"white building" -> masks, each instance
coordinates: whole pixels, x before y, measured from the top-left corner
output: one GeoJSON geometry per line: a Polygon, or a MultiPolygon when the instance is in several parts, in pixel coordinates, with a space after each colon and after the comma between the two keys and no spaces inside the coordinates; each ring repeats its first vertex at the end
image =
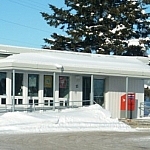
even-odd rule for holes
{"type": "Polygon", "coordinates": [[[94,101],[102,106],[111,112],[113,118],[127,118],[132,116],[132,118],[140,117],[140,111],[139,107],[141,102],[144,102],[144,79],[150,79],[150,67],[141,61],[145,61],[148,65],[148,58],[134,57],[116,56],[93,54],[69,52],[65,51],[60,51],[37,49],[16,47],[12,46],[0,45],[0,66],[0,78],[1,82],[0,91],[0,107],[4,107],[11,106],[12,110],[19,108],[27,108],[31,103],[37,107],[42,108],[50,108],[54,109],[61,106],[73,107],[78,106],[83,106],[93,104],[94,101]],[[134,111],[126,111],[129,106],[125,101],[121,99],[122,96],[129,93],[135,94],[135,100],[134,111]],[[125,109],[120,108],[125,106],[125,109]]]}

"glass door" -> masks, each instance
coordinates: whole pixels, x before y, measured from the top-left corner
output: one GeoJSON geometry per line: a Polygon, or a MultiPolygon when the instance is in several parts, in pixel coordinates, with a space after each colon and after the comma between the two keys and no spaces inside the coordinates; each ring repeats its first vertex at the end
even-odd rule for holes
{"type": "Polygon", "coordinates": [[[102,106],[104,106],[104,79],[94,79],[94,101],[98,104],[102,106]]]}
{"type": "Polygon", "coordinates": [[[70,79],[69,76],[59,76],[59,100],[60,106],[69,106],[69,99],[70,85],[69,87],[70,83],[70,79]]]}
{"type": "Polygon", "coordinates": [[[90,105],[90,100],[91,86],[91,77],[83,77],[82,86],[83,96],[82,97],[83,101],[82,104],[83,106],[88,105],[90,105]]]}

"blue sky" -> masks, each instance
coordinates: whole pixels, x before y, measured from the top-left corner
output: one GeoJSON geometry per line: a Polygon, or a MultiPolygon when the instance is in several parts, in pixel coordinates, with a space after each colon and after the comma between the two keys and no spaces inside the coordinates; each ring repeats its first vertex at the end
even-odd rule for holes
{"type": "MultiPolygon", "coordinates": [[[[17,46],[28,47],[40,48],[45,44],[43,38],[49,38],[50,36],[53,32],[62,33],[62,31],[53,27],[50,27],[43,18],[40,13],[41,12],[46,12],[51,13],[49,7],[48,9],[48,4],[52,4],[58,7],[63,7],[64,5],[64,0],[41,0],[43,1],[37,0],[1,0],[0,3],[0,44],[17,46]]],[[[150,9],[147,10],[150,12],[150,9]]]]}
{"type": "Polygon", "coordinates": [[[52,4],[58,7],[62,7],[64,5],[64,1],[62,0],[41,0],[43,1],[37,0],[1,0],[0,3],[0,44],[3,44],[17,46],[30,47],[41,48],[41,46],[45,44],[43,38],[48,38],[54,31],[58,32],[62,32],[57,29],[53,28],[50,27],[43,18],[40,13],[41,12],[50,12],[50,9],[48,8],[48,4],[52,4]]]}

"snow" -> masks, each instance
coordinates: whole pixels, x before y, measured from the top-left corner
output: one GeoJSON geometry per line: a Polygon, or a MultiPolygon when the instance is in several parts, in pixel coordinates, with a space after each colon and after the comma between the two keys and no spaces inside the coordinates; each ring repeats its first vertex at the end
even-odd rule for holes
{"type": "Polygon", "coordinates": [[[111,18],[111,14],[110,13],[107,17],[107,18],[111,18]]]}
{"type": "Polygon", "coordinates": [[[100,22],[103,21],[103,18],[100,18],[99,20],[100,22]]]}
{"type": "Polygon", "coordinates": [[[140,45],[140,40],[138,39],[132,39],[127,42],[129,42],[128,45],[129,46],[133,45],[136,46],[140,45]]]}
{"type": "Polygon", "coordinates": [[[112,31],[111,29],[110,32],[115,33],[118,31],[122,30],[126,28],[123,24],[119,24],[121,25],[117,25],[116,28],[115,27],[112,31]]]}
{"type": "Polygon", "coordinates": [[[85,131],[117,131],[126,132],[133,131],[134,129],[122,122],[117,119],[112,119],[111,116],[110,112],[104,109],[100,106],[100,105],[97,104],[86,107],[74,108],[70,108],[62,110],[49,111],[29,112],[9,112],[5,113],[0,116],[0,133],[6,134],[6,133],[10,134],[17,133],[36,133],[55,132],[64,132],[85,131]]]}

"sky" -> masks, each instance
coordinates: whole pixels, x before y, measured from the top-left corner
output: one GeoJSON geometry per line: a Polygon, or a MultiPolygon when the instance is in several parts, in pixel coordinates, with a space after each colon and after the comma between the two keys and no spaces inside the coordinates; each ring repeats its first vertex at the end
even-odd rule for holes
{"type": "Polygon", "coordinates": [[[55,30],[55,32],[59,32],[61,31],[57,29],[49,26],[43,18],[40,13],[41,12],[46,12],[51,13],[48,4],[52,4],[58,7],[62,7],[64,4],[63,5],[64,0],[41,0],[43,1],[37,0],[4,0],[0,1],[0,44],[16,46],[27,47],[40,48],[45,44],[43,38],[48,38],[55,30]]]}
{"type": "MultiPolygon", "coordinates": [[[[55,5],[57,7],[64,7],[64,0],[41,0],[43,1],[37,0],[1,0],[0,3],[0,44],[16,46],[36,48],[40,48],[45,44],[43,38],[49,38],[52,33],[55,32],[63,34],[63,30],[57,29],[48,25],[39,12],[43,12],[52,13],[49,8],[48,5],[49,4],[55,5]]],[[[146,11],[150,12],[150,8],[146,11]]]]}
{"type": "MultiPolygon", "coordinates": [[[[87,131],[105,131],[126,132],[135,132],[140,130],[138,129],[132,128],[128,125],[122,122],[117,119],[112,119],[111,116],[110,112],[104,109],[99,105],[98,104],[94,104],[86,107],[72,108],[65,109],[60,111],[60,110],[43,111],[29,112],[8,112],[1,115],[0,116],[0,133],[3,134],[31,133],[35,133],[64,132],[68,132],[87,131]]],[[[149,118],[150,120],[150,117],[146,117],[149,118]]]]}

